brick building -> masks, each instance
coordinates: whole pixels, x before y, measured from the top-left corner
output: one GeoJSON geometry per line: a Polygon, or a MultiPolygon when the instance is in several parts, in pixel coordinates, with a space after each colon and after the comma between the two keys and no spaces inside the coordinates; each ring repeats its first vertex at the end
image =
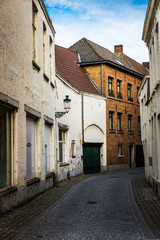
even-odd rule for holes
{"type": "Polygon", "coordinates": [[[143,157],[143,150],[141,141],[140,124],[140,109],[138,99],[138,92],[143,76],[148,73],[148,71],[145,66],[138,63],[123,53],[123,46],[121,45],[115,46],[114,50],[115,50],[114,54],[107,49],[100,46],[84,38],[69,48],[79,53],[80,65],[88,75],[94,85],[102,95],[106,97],[106,122],[107,130],[106,128],[107,154],[107,168],[112,169],[128,167],[136,167],[143,166],[144,162],[143,157]]]}

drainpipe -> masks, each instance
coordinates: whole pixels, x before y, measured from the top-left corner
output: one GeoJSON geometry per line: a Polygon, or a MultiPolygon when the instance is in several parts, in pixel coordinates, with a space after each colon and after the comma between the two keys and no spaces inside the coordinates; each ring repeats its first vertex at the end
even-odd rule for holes
{"type": "Polygon", "coordinates": [[[101,64],[101,94],[103,97],[103,64],[101,64]]]}
{"type": "Polygon", "coordinates": [[[82,106],[82,146],[84,143],[84,97],[83,92],[81,96],[82,100],[81,102],[82,106]]]}

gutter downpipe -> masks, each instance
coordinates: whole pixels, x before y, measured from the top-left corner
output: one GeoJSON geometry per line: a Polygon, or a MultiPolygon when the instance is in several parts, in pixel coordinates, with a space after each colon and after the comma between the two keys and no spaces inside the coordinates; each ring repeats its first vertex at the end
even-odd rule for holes
{"type": "Polygon", "coordinates": [[[104,96],[103,93],[103,64],[101,64],[101,95],[104,96]]]}
{"type": "Polygon", "coordinates": [[[82,145],[84,145],[84,96],[82,92],[82,102],[81,100],[82,108],[82,145]]]}

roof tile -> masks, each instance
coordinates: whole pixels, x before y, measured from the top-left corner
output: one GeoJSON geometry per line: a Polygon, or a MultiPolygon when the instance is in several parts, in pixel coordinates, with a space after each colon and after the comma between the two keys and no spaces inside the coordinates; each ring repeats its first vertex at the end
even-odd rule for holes
{"type": "Polygon", "coordinates": [[[99,61],[108,60],[112,62],[122,66],[123,65],[124,67],[136,72],[137,72],[143,75],[148,74],[148,71],[146,67],[124,54],[123,53],[121,58],[118,57],[113,53],[107,49],[85,38],[83,38],[77,42],[70,47],[71,50],[79,52],[81,56],[82,62],[99,61]]]}
{"type": "Polygon", "coordinates": [[[65,79],[74,87],[81,91],[87,92],[89,93],[96,94],[100,95],[100,94],[93,85],[90,80],[84,72],[83,69],[76,63],[79,61],[77,53],[73,51],[60,46],[55,45],[55,51],[56,67],[56,71],[65,79]]]}

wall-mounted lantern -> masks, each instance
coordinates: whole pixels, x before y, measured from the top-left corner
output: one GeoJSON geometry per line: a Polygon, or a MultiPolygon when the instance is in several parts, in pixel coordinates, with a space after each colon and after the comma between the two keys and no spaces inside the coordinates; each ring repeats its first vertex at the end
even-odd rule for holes
{"type": "Polygon", "coordinates": [[[60,118],[64,115],[69,112],[71,102],[71,98],[70,100],[68,95],[66,95],[64,101],[63,99],[65,112],[56,112],[55,114],[56,118],[60,118]]]}

